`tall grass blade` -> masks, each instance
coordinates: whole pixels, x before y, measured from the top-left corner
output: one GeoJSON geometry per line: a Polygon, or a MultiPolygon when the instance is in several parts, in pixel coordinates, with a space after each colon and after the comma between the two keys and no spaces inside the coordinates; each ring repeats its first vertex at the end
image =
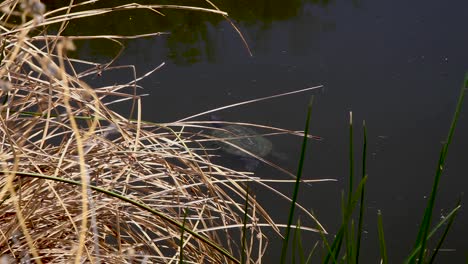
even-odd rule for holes
{"type": "Polygon", "coordinates": [[[354,181],[353,183],[354,173],[354,155],[353,150],[354,152],[353,145],[353,127],[352,112],[349,112],[349,182],[348,201],[348,207],[351,202],[351,197],[353,193],[353,187],[354,181]]]}
{"type": "Polygon", "coordinates": [[[305,262],[303,263],[307,264],[310,263],[311,259],[313,255],[314,254],[319,242],[317,241],[314,245],[314,246],[311,250],[311,251],[308,256],[305,262]]]}
{"type": "MultiPolygon", "coordinates": [[[[321,229],[318,229],[323,242],[326,249],[327,255],[328,258],[332,258],[333,263],[337,263],[336,258],[335,260],[334,255],[332,249],[329,244],[327,239],[324,233],[321,229]]],[[[325,260],[321,263],[328,263],[329,259],[323,259],[325,260]]],[[[336,241],[336,236],[335,239],[336,241]]]]}
{"type": "MultiPolygon", "coordinates": [[[[346,218],[346,214],[347,210],[349,210],[351,202],[351,197],[353,193],[354,177],[354,170],[353,137],[353,129],[352,112],[349,112],[349,184],[348,197],[346,203],[343,195],[342,197],[342,203],[343,221],[342,225],[343,229],[343,234],[346,245],[346,254],[349,258],[350,252],[350,242],[348,230],[348,224],[346,218]]],[[[338,258],[339,253],[341,249],[341,246],[343,241],[343,237],[339,237],[338,241],[335,238],[336,243],[334,248],[332,247],[335,258],[338,258]]]]}
{"type": "MultiPolygon", "coordinates": [[[[456,210],[449,218],[447,225],[431,257],[428,263],[434,263],[435,258],[441,247],[448,233],[448,232],[452,225],[457,214],[458,210],[456,210]]],[[[461,199],[459,199],[455,208],[459,208],[461,204],[461,199]]]]}
{"type": "Polygon", "coordinates": [[[348,223],[349,220],[346,214],[354,209],[352,207],[351,209],[353,191],[354,179],[354,159],[353,136],[353,128],[352,111],[349,114],[349,164],[349,185],[347,201],[346,202],[343,195],[342,198],[342,204],[343,220],[341,228],[342,232],[338,234],[333,243],[332,248],[335,259],[337,259],[344,239],[346,246],[346,255],[349,260],[351,260],[352,250],[352,243],[350,237],[353,237],[349,234],[348,223]]]}
{"type": "Polygon", "coordinates": [[[346,224],[349,222],[357,203],[360,197],[360,194],[365,185],[367,181],[367,176],[365,176],[361,181],[357,187],[356,189],[356,193],[352,196],[351,203],[349,207],[345,209],[345,213],[344,222],[337,233],[331,247],[330,248],[328,252],[328,253],[324,259],[323,263],[328,263],[330,260],[330,258],[335,258],[334,253],[336,252],[336,248],[342,243],[342,241],[344,234],[344,229],[346,228],[346,224]]]}
{"type": "Polygon", "coordinates": [[[304,135],[302,145],[300,158],[298,166],[296,181],[294,189],[293,196],[291,203],[291,207],[289,212],[288,225],[287,225],[285,237],[283,241],[281,256],[280,263],[284,264],[286,259],[290,233],[290,228],[292,224],[294,214],[294,210],[296,206],[296,203],[299,189],[299,185],[302,174],[303,167],[304,163],[308,137],[307,136],[309,132],[309,126],[312,108],[313,96],[312,96],[310,101],[308,105],[308,109],[307,113],[306,122],[304,130],[304,135]]]}
{"type": "MultiPolygon", "coordinates": [[[[436,194],[442,171],[443,162],[444,158],[444,149],[447,149],[445,144],[440,153],[439,159],[438,166],[431,193],[428,202],[427,206],[424,213],[422,223],[420,227],[416,245],[414,246],[419,248],[419,255],[416,260],[418,264],[423,263],[424,256],[427,240],[427,233],[429,229],[431,222],[432,214],[436,196],[436,194]]],[[[411,259],[409,263],[414,263],[415,259],[411,259]]]]}
{"type": "MultiPolygon", "coordinates": [[[[363,229],[364,208],[365,208],[364,204],[365,198],[365,186],[361,190],[360,206],[358,224],[357,231],[357,235],[355,257],[355,263],[357,264],[359,263],[359,259],[361,240],[363,229]]],[[[366,167],[367,151],[367,131],[365,121],[363,121],[363,142],[362,163],[362,178],[366,177],[367,171],[366,167]]]]}
{"type": "MultiPolygon", "coordinates": [[[[419,263],[423,263],[424,258],[424,254],[427,241],[428,233],[431,221],[433,209],[436,197],[437,190],[440,179],[445,163],[446,157],[448,152],[448,148],[452,140],[456,125],[458,121],[460,111],[464,100],[465,92],[468,87],[468,71],[465,75],[464,83],[459,96],[455,111],[449,131],[445,142],[442,147],[437,168],[433,186],[428,202],[418,234],[414,248],[420,248],[419,255],[417,259],[419,263]]],[[[416,261],[412,258],[407,260],[409,263],[413,263],[416,261]]]]}
{"type": "Polygon", "coordinates": [[[342,206],[342,223],[343,231],[341,236],[334,250],[334,255],[335,259],[338,259],[342,244],[343,244],[343,239],[347,246],[348,242],[348,221],[346,218],[347,213],[349,206],[347,201],[346,201],[344,192],[342,192],[341,202],[342,206]]]}
{"type": "Polygon", "coordinates": [[[381,255],[381,263],[383,264],[387,264],[388,262],[386,246],[384,234],[383,221],[383,219],[382,214],[380,210],[378,210],[378,229],[379,243],[381,255]]]}
{"type": "MultiPolygon", "coordinates": [[[[296,227],[294,231],[292,245],[292,249],[291,263],[296,263],[296,253],[300,254],[302,253],[302,259],[303,257],[303,250],[301,253],[301,251],[298,247],[300,236],[300,220],[298,219],[296,227]]],[[[301,260],[301,257],[299,257],[300,258],[301,260]]]]}
{"type": "MultiPolygon", "coordinates": [[[[461,207],[459,204],[457,207],[456,207],[439,222],[432,230],[429,234],[428,237],[428,239],[432,237],[440,228],[456,214],[461,207]]],[[[416,247],[411,253],[405,263],[409,263],[409,259],[414,259],[417,254],[418,254],[420,247],[416,247]]]]}
{"type": "Polygon", "coordinates": [[[356,246],[354,242],[355,237],[355,224],[354,219],[351,219],[351,222],[349,236],[349,248],[348,252],[349,252],[346,258],[348,263],[354,263],[355,257],[355,246],[356,246]]]}
{"type": "MultiPolygon", "coordinates": [[[[353,133],[353,118],[351,110],[349,113],[349,186],[347,204],[348,211],[351,203],[351,198],[353,194],[354,180],[354,156],[353,133]]],[[[353,228],[349,229],[346,221],[345,225],[344,233],[346,245],[346,258],[350,261],[352,261],[353,241],[353,236],[352,232],[354,232],[353,228]]],[[[351,219],[351,224],[353,222],[351,219]]]]}
{"type": "Polygon", "coordinates": [[[302,242],[301,232],[300,225],[300,220],[298,220],[297,237],[297,247],[299,254],[299,263],[303,264],[307,263],[309,259],[313,253],[317,245],[317,242],[311,250],[307,259],[307,261],[304,254],[305,251],[302,242]]]}

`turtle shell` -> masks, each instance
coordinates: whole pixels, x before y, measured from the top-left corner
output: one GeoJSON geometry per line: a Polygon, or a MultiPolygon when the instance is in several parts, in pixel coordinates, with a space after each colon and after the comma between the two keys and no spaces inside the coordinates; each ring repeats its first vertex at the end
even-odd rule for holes
{"type": "Polygon", "coordinates": [[[228,142],[237,146],[255,155],[260,157],[264,157],[268,155],[272,150],[272,142],[264,137],[260,135],[254,130],[250,128],[242,126],[236,125],[226,125],[220,129],[212,130],[212,136],[221,140],[217,142],[223,151],[230,154],[242,157],[252,157],[248,154],[239,149],[224,142],[228,142]]]}

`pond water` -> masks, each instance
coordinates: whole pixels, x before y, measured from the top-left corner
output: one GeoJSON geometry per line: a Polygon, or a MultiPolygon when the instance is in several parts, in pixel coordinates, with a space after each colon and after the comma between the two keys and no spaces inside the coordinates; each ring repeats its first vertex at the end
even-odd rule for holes
{"type": "MultiPolygon", "coordinates": [[[[165,61],[164,67],[139,83],[149,95],[143,100],[143,119],[158,122],[172,121],[217,107],[255,98],[321,85],[323,89],[242,106],[219,112],[226,120],[256,123],[297,130],[303,130],[307,104],[311,95],[315,94],[311,126],[311,133],[325,139],[309,145],[304,178],[333,178],[339,181],[305,186],[299,197],[300,202],[314,212],[331,234],[337,231],[341,215],[340,207],[341,191],[347,188],[348,162],[348,133],[349,111],[353,112],[355,131],[356,163],[360,162],[362,138],[361,125],[364,119],[368,130],[368,172],[367,207],[362,257],[363,263],[377,263],[379,256],[377,237],[377,209],[383,213],[390,263],[400,263],[411,249],[432,184],[441,144],[446,136],[464,75],[468,68],[468,39],[466,17],[468,1],[357,1],[265,1],[228,1],[219,4],[220,9],[227,11],[244,36],[252,52],[251,56],[233,27],[219,15],[166,9],[164,18],[150,11],[124,12],[106,16],[100,20],[81,21],[70,25],[75,34],[105,33],[127,35],[164,31],[172,34],[124,41],[126,48],[115,64],[134,64],[140,76],[165,61]]],[[[438,219],[453,208],[456,201],[467,189],[468,123],[466,106],[462,113],[448,157],[447,166],[441,181],[434,219],[438,219]]],[[[439,256],[438,263],[454,263],[465,259],[468,254],[466,239],[468,232],[466,210],[462,208],[439,256]]],[[[275,150],[289,155],[289,159],[281,162],[284,167],[295,170],[301,142],[301,138],[271,137],[275,150]]],[[[117,51],[109,41],[78,42],[79,55],[105,61],[117,51]]],[[[285,222],[289,207],[279,208],[274,196],[261,197],[274,216],[285,222]]],[[[128,81],[128,72],[107,72],[102,81],[128,81]]],[[[275,263],[278,256],[277,243],[273,242],[264,263],[275,263]]],[[[265,165],[256,171],[259,175],[273,173],[265,165]]],[[[313,235],[305,246],[312,246],[320,236],[313,235]]],[[[293,186],[280,187],[288,193],[293,186]]],[[[360,166],[356,165],[356,174],[360,174],[360,166]]]]}

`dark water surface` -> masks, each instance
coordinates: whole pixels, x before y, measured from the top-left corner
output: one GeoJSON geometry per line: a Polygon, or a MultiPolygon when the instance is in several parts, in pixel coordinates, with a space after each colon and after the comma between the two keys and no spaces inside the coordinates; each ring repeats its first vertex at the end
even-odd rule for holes
{"type": "MultiPolygon", "coordinates": [[[[368,127],[369,142],[367,208],[362,257],[363,263],[377,263],[379,256],[377,237],[377,209],[382,210],[390,263],[400,263],[409,252],[413,244],[432,183],[441,144],[447,133],[464,74],[468,69],[467,1],[458,0],[450,1],[319,1],[229,1],[217,3],[221,9],[227,11],[244,35],[253,53],[250,57],[239,36],[223,18],[215,15],[183,11],[165,11],[164,18],[148,11],[126,12],[106,16],[102,21],[81,21],[89,27],[107,34],[136,34],[167,30],[170,35],[125,41],[126,49],[116,64],[135,64],[139,76],[165,61],[164,68],[139,83],[150,96],[144,98],[143,119],[159,122],[171,121],[217,107],[241,101],[322,84],[325,89],[244,106],[221,112],[226,120],[258,123],[302,131],[307,103],[311,94],[315,94],[311,130],[325,139],[321,142],[313,142],[309,150],[304,178],[337,178],[337,183],[322,183],[304,188],[299,201],[312,210],[331,233],[336,232],[341,217],[340,204],[341,190],[346,188],[348,171],[348,114],[354,112],[356,155],[360,154],[361,126],[364,119],[368,127]]],[[[449,153],[447,166],[441,181],[434,219],[438,219],[452,209],[457,199],[468,189],[468,120],[465,106],[449,153]]],[[[459,263],[468,256],[467,228],[468,215],[463,207],[443,248],[448,250],[440,253],[437,263],[459,263]]],[[[290,156],[282,165],[295,171],[301,138],[272,137],[275,149],[290,156]]],[[[80,55],[105,61],[115,53],[115,47],[109,42],[82,43],[80,55]]],[[[288,205],[278,209],[275,197],[267,195],[262,197],[273,216],[282,222],[286,221],[288,205]]],[[[273,241],[265,263],[275,263],[279,253],[273,241]]],[[[106,73],[105,79],[117,82],[125,81],[129,74],[106,73]]],[[[90,34],[79,23],[71,28],[81,34],[90,34]]],[[[305,247],[310,248],[320,236],[312,235],[305,247]]],[[[264,166],[256,172],[270,175],[272,170],[264,166]]],[[[281,188],[289,194],[292,184],[281,188]]]]}

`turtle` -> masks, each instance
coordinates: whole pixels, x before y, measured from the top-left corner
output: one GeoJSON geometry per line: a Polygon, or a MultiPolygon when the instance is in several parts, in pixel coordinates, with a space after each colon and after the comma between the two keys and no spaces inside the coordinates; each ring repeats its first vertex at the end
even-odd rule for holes
{"type": "MultiPolygon", "coordinates": [[[[228,124],[224,125],[220,123],[216,123],[212,124],[219,129],[213,129],[211,133],[212,137],[219,139],[216,143],[222,151],[230,155],[238,157],[244,162],[247,170],[252,171],[258,167],[260,161],[256,157],[262,158],[272,154],[273,147],[273,143],[253,129],[248,127],[234,124],[228,124]]],[[[211,115],[211,121],[222,121],[219,117],[215,115],[211,115]]]]}

